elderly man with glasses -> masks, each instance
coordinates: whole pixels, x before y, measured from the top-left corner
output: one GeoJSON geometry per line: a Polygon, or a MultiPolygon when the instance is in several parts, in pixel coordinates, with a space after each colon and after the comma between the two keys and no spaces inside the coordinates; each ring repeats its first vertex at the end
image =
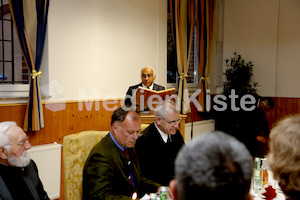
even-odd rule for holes
{"type": "Polygon", "coordinates": [[[33,160],[31,160],[27,152],[27,150],[31,148],[31,144],[29,143],[28,138],[26,134],[21,128],[17,126],[15,122],[1,122],[0,125],[0,199],[11,200],[23,199],[48,200],[49,198],[43,187],[42,183],[38,175],[37,167],[33,160]]]}
{"type": "Polygon", "coordinates": [[[174,170],[174,161],[179,151],[184,144],[184,141],[182,136],[178,129],[181,120],[179,111],[176,107],[175,103],[170,100],[162,101],[156,106],[155,113],[155,121],[151,124],[142,132],[142,136],[137,140],[135,147],[138,157],[142,174],[145,177],[161,184],[162,185],[167,186],[169,185],[169,181],[173,179],[175,175],[174,170]]]}
{"type": "Polygon", "coordinates": [[[83,200],[94,199],[109,199],[113,200],[116,199],[129,200],[136,192],[138,197],[142,197],[145,194],[157,192],[160,185],[145,178],[141,175],[136,153],[132,147],[134,146],[140,132],[141,120],[139,114],[132,110],[127,111],[122,108],[120,108],[113,112],[111,119],[111,130],[99,143],[95,145],[87,159],[83,173],[83,200]]]}

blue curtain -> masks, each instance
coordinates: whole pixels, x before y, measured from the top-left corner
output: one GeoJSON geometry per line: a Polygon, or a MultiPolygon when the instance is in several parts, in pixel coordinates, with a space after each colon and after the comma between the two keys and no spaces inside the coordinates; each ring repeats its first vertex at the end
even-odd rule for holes
{"type": "Polygon", "coordinates": [[[17,32],[19,40],[23,53],[24,58],[28,68],[31,74],[30,81],[30,89],[27,106],[26,112],[24,120],[24,131],[37,131],[44,127],[44,121],[42,104],[41,99],[41,95],[39,85],[39,78],[41,77],[41,73],[40,69],[41,65],[44,46],[45,41],[45,37],[47,25],[47,20],[49,5],[50,0],[9,0],[10,9],[11,13],[17,32]]]}

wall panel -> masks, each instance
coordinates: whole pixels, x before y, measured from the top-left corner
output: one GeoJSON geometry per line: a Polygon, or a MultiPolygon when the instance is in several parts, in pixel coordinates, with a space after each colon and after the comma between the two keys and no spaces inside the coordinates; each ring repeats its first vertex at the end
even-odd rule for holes
{"type": "Polygon", "coordinates": [[[274,126],[277,121],[286,116],[289,115],[300,113],[300,98],[288,98],[274,97],[274,104],[275,104],[273,109],[265,112],[267,120],[269,124],[270,129],[274,126]]]}

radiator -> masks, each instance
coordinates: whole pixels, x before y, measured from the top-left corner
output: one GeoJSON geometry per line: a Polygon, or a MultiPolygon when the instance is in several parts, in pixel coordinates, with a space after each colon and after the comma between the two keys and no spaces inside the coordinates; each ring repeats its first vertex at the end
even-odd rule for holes
{"type": "Polygon", "coordinates": [[[44,188],[48,195],[50,199],[56,199],[60,198],[61,168],[61,149],[62,145],[61,144],[53,143],[54,144],[49,144],[33,146],[32,147],[28,152],[32,160],[34,160],[37,165],[39,173],[39,176],[43,184],[44,188]]]}

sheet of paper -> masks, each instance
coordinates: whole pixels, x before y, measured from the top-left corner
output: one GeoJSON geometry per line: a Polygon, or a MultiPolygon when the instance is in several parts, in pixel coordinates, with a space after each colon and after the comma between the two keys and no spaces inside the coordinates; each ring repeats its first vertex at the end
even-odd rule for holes
{"type": "Polygon", "coordinates": [[[146,194],[139,200],[150,200],[150,196],[147,194],[146,194]]]}

